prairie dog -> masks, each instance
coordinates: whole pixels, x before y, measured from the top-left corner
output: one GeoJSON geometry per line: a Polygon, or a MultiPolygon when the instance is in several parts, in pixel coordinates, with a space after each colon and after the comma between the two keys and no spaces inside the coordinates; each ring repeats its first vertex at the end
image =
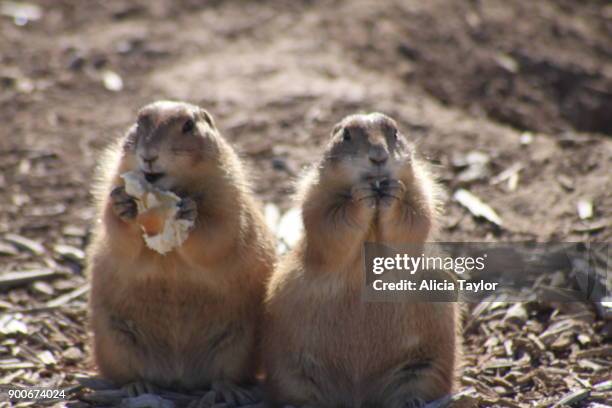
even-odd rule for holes
{"type": "Polygon", "coordinates": [[[299,195],[304,225],[304,235],[298,245],[280,261],[272,276],[267,292],[263,350],[268,392],[272,403],[322,407],[406,407],[442,397],[453,390],[456,364],[459,357],[458,330],[458,311],[456,303],[367,303],[360,301],[363,279],[362,247],[365,241],[393,244],[418,244],[426,242],[435,227],[439,209],[439,190],[426,166],[414,153],[414,148],[399,130],[395,121],[380,113],[348,116],[334,127],[329,144],[320,163],[304,178],[299,195]]]}
{"type": "Polygon", "coordinates": [[[265,283],[274,263],[274,241],[252,196],[239,158],[220,134],[210,114],[204,109],[187,103],[160,101],[146,106],[138,112],[137,121],[117,143],[110,147],[101,160],[94,192],[99,218],[88,254],[88,271],[91,281],[90,316],[94,337],[95,360],[103,376],[117,383],[144,382],[164,387],[199,390],[215,381],[238,383],[249,380],[254,376],[265,283]],[[181,198],[177,217],[195,221],[186,241],[169,253],[162,255],[146,246],[141,228],[135,221],[137,209],[134,199],[127,194],[120,176],[129,171],[140,171],[148,182],[159,189],[170,191],[181,198]]]}

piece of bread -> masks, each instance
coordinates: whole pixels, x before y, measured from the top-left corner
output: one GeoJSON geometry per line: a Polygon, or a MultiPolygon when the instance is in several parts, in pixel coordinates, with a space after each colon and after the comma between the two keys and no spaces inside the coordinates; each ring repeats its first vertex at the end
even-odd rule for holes
{"type": "Polygon", "coordinates": [[[126,192],[135,198],[138,206],[138,215],[136,220],[141,226],[143,230],[143,237],[147,246],[161,254],[164,254],[181,245],[187,238],[193,222],[176,218],[179,208],[180,198],[172,192],[159,190],[145,180],[141,172],[137,171],[132,171],[120,175],[124,181],[126,192]]]}

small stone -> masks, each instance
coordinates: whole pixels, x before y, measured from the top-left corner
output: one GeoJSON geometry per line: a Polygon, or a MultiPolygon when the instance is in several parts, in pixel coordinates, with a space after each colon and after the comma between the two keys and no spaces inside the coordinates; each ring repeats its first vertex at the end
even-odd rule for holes
{"type": "Polygon", "coordinates": [[[63,359],[70,363],[80,362],[83,358],[83,353],[79,348],[75,347],[70,347],[62,352],[63,359]]]}
{"type": "Polygon", "coordinates": [[[68,67],[70,70],[77,71],[81,70],[84,66],[86,61],[85,57],[79,53],[75,53],[70,56],[68,60],[68,67]]]}

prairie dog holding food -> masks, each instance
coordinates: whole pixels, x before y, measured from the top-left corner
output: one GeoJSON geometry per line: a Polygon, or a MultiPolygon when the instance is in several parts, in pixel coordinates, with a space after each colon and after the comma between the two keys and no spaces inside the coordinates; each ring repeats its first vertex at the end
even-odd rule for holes
{"type": "Polygon", "coordinates": [[[91,280],[90,315],[94,336],[95,359],[103,376],[119,384],[141,382],[184,389],[200,389],[216,382],[240,383],[254,378],[265,284],[274,264],[274,240],[251,193],[239,158],[217,129],[210,114],[202,108],[187,103],[160,101],[146,106],[139,111],[137,121],[122,139],[109,149],[101,160],[94,192],[99,218],[88,254],[88,270],[91,280]],[[168,222],[182,222],[190,228],[183,243],[163,254],[149,247],[143,236],[156,220],[144,222],[139,211],[142,200],[126,193],[126,182],[137,174],[148,192],[156,192],[158,198],[170,198],[170,206],[158,212],[157,216],[168,216],[174,195],[177,203],[168,222]]]}
{"type": "Polygon", "coordinates": [[[414,148],[400,132],[395,121],[380,113],[348,116],[334,127],[329,144],[319,165],[303,179],[300,196],[305,236],[279,264],[272,276],[267,292],[263,350],[268,392],[272,403],[322,407],[405,407],[440,398],[453,390],[456,364],[460,353],[458,336],[459,316],[456,303],[367,303],[361,301],[363,278],[362,248],[365,241],[392,244],[421,244],[427,241],[435,227],[439,211],[439,190],[425,163],[414,154],[414,148]]]}

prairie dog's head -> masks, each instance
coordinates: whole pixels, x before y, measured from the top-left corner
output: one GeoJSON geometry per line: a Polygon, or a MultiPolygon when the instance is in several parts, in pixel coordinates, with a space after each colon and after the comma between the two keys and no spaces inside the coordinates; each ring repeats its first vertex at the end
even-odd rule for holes
{"type": "Polygon", "coordinates": [[[157,101],[142,108],[138,113],[136,122],[129,130],[123,143],[124,161],[128,161],[127,170],[140,170],[149,182],[162,189],[169,189],[187,186],[191,178],[195,175],[201,176],[206,170],[216,168],[220,149],[220,136],[215,126],[212,116],[203,108],[187,103],[168,101],[157,101]]]}
{"type": "Polygon", "coordinates": [[[360,181],[372,180],[372,181],[390,178],[404,180],[411,175],[413,155],[413,148],[399,130],[396,121],[381,113],[349,115],[333,127],[330,141],[324,155],[321,170],[322,174],[329,172],[336,178],[347,184],[353,184],[360,181]]]}

